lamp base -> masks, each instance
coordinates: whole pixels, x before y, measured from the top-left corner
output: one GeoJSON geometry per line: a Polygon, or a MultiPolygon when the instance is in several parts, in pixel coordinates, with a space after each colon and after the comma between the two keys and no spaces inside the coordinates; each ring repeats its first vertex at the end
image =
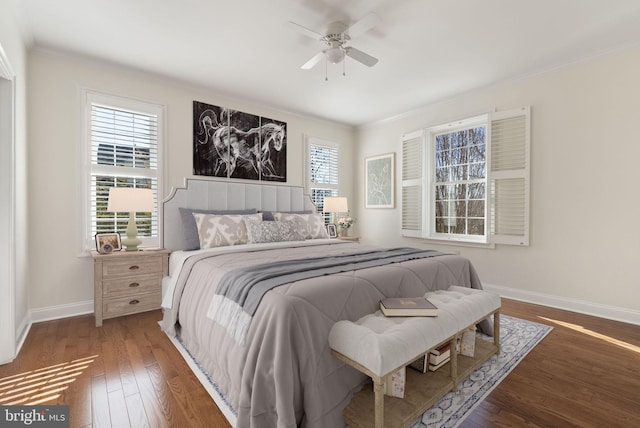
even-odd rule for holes
{"type": "Polygon", "coordinates": [[[127,237],[127,238],[122,240],[122,244],[125,248],[125,251],[137,251],[139,250],[138,246],[143,242],[140,239],[127,237]]]}
{"type": "Polygon", "coordinates": [[[135,220],[134,213],[130,211],[129,215],[129,219],[126,231],[127,235],[126,239],[122,240],[122,244],[126,247],[124,251],[138,251],[138,246],[143,242],[137,238],[137,228],[135,220]]]}

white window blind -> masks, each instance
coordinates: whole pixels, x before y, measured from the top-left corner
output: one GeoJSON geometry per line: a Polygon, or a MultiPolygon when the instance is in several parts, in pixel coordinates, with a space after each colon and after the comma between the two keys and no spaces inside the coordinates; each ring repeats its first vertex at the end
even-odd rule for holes
{"type": "Polygon", "coordinates": [[[86,149],[88,153],[88,162],[86,222],[86,234],[85,241],[89,249],[94,247],[93,238],[96,233],[120,232],[124,237],[128,220],[128,213],[107,213],[109,187],[135,187],[152,189],[154,197],[154,211],[150,213],[136,213],[136,222],[138,229],[138,236],[143,242],[143,246],[159,246],[159,197],[162,186],[161,156],[163,111],[162,107],[121,98],[87,92],[87,136],[86,149]]]}
{"type": "Polygon", "coordinates": [[[515,245],[529,245],[529,182],[530,160],[530,107],[517,109],[491,114],[490,199],[491,214],[490,225],[491,242],[515,245]]]}
{"type": "MultiPolygon", "coordinates": [[[[338,196],[339,182],[339,155],[338,144],[314,138],[307,139],[307,151],[308,155],[307,166],[307,189],[315,205],[317,206],[318,212],[322,212],[325,197],[338,196]]],[[[330,223],[330,214],[325,212],[325,223],[330,223]]]]}
{"type": "Polygon", "coordinates": [[[409,236],[418,237],[422,235],[423,213],[423,200],[422,193],[423,189],[424,159],[424,142],[423,131],[407,134],[402,136],[402,232],[403,236],[409,236]]]}

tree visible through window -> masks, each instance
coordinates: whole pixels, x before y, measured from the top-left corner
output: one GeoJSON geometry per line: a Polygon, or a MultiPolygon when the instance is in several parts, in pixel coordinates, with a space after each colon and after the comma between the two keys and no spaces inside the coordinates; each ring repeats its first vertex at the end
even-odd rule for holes
{"type": "Polygon", "coordinates": [[[459,235],[485,235],[486,177],[486,126],[479,126],[466,129],[435,135],[435,226],[435,232],[459,235]]]}

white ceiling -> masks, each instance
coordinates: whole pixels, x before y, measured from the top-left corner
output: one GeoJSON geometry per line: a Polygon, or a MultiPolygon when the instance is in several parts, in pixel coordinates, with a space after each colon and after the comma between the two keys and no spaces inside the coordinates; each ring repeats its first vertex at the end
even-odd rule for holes
{"type": "Polygon", "coordinates": [[[640,0],[247,0],[18,0],[24,11],[22,18],[28,43],[33,47],[86,55],[207,87],[216,93],[292,112],[316,116],[356,126],[387,118],[477,88],[543,71],[608,52],[628,48],[640,43],[640,0]],[[286,23],[291,20],[323,34],[329,22],[340,20],[352,23],[372,11],[380,16],[380,24],[351,41],[351,45],[379,59],[378,64],[371,68],[346,58],[346,77],[342,77],[342,65],[329,65],[325,82],[325,65],[323,61],[311,70],[300,70],[301,66],[323,47],[321,43],[293,31],[286,23]]]}

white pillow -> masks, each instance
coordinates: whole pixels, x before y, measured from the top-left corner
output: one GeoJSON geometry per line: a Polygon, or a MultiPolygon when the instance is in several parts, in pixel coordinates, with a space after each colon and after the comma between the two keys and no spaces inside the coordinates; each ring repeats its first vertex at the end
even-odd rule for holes
{"type": "Polygon", "coordinates": [[[323,218],[320,214],[304,214],[282,213],[278,212],[273,214],[276,221],[294,221],[298,223],[300,231],[306,239],[329,238],[323,218]]]}
{"type": "Polygon", "coordinates": [[[200,248],[207,248],[245,244],[248,242],[247,229],[245,224],[242,218],[249,218],[258,221],[262,220],[262,213],[247,215],[219,215],[199,213],[194,212],[193,216],[196,222],[200,244],[200,248]]]}

